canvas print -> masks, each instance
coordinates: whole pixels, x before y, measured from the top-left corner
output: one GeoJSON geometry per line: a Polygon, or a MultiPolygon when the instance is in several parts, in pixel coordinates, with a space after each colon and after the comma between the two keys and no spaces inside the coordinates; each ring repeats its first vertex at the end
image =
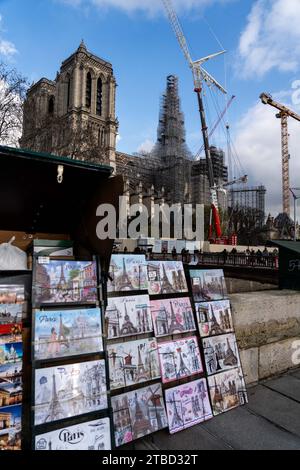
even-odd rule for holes
{"type": "Polygon", "coordinates": [[[157,347],[157,342],[155,338],[146,339],[110,345],[108,347],[109,366],[110,376],[110,387],[112,390],[120,388],[134,385],[155,379],[160,378],[160,374],[157,347]]]}
{"type": "Polygon", "coordinates": [[[105,361],[93,361],[47,368],[35,370],[35,383],[34,394],[35,404],[34,409],[35,421],[35,425],[47,423],[87,413],[101,410],[107,408],[107,393],[106,384],[105,361]]]}
{"type": "Polygon", "coordinates": [[[0,413],[0,451],[21,451],[21,443],[22,421],[22,405],[15,405],[1,408],[0,413]]]}
{"type": "Polygon", "coordinates": [[[42,304],[49,304],[88,303],[95,304],[97,301],[97,277],[96,262],[68,261],[63,261],[51,260],[46,264],[36,264],[33,294],[33,302],[35,306],[42,304]]]}
{"type": "Polygon", "coordinates": [[[0,344],[0,366],[4,364],[14,364],[22,360],[23,352],[23,346],[22,342],[17,342],[19,343],[14,343],[0,344]]]}
{"type": "Polygon", "coordinates": [[[224,334],[232,332],[234,331],[233,325],[231,309],[229,300],[223,300],[223,301],[196,303],[195,305],[197,320],[199,328],[200,335],[202,338],[212,336],[224,334]]]}
{"type": "Polygon", "coordinates": [[[103,350],[101,315],[101,311],[98,307],[88,309],[67,310],[45,311],[39,311],[35,312],[34,332],[34,360],[53,359],[70,356],[94,353],[99,352],[103,350]]]}
{"type": "Polygon", "coordinates": [[[16,304],[1,304],[0,302],[0,325],[4,324],[15,323],[19,323],[22,321],[23,309],[23,302],[16,304]]]}
{"type": "Polygon", "coordinates": [[[208,378],[208,383],[214,416],[228,411],[241,405],[244,405],[248,403],[248,399],[244,379],[243,373],[241,368],[236,368],[213,376],[208,378]]]}
{"type": "Polygon", "coordinates": [[[149,261],[147,265],[147,271],[149,290],[149,295],[172,294],[189,292],[188,291],[184,270],[182,262],[172,261],[149,261]]]}
{"type": "Polygon", "coordinates": [[[194,320],[194,316],[190,300],[187,296],[186,298],[180,298],[157,300],[153,300],[150,302],[151,312],[154,328],[155,336],[160,337],[193,331],[196,329],[194,320]]]}
{"type": "Polygon", "coordinates": [[[115,439],[117,447],[162,429],[168,426],[161,384],[156,384],[150,386],[117,396],[112,398],[113,415],[115,434],[115,439]]]}
{"type": "Polygon", "coordinates": [[[227,290],[223,270],[190,270],[190,275],[191,279],[193,296],[195,302],[206,302],[227,299],[227,290]]]}
{"type": "Polygon", "coordinates": [[[147,275],[146,260],[144,255],[133,255],[113,254],[110,262],[108,286],[108,293],[117,293],[129,291],[144,290],[148,290],[147,275]]]}
{"type": "Polygon", "coordinates": [[[102,451],[111,450],[111,445],[110,422],[109,418],[100,419],[62,428],[51,432],[35,436],[35,450],[42,451],[102,451]]]}
{"type": "MultiPolygon", "coordinates": [[[[0,304],[21,304],[24,302],[25,298],[25,293],[24,286],[18,285],[0,285],[0,304]]],[[[2,310],[3,305],[1,308],[0,306],[0,313],[2,310]]]]}
{"type": "Polygon", "coordinates": [[[8,324],[0,324],[0,345],[2,344],[11,343],[15,343],[22,342],[22,323],[16,323],[18,324],[10,323],[8,324]]]}
{"type": "Polygon", "coordinates": [[[212,413],[207,386],[206,379],[203,379],[195,381],[166,390],[165,395],[167,413],[169,425],[169,429],[171,434],[181,431],[187,428],[208,420],[212,418],[212,413]]]}
{"type": "Polygon", "coordinates": [[[230,369],[238,367],[240,364],[239,354],[235,334],[226,334],[228,335],[216,336],[212,337],[203,339],[203,347],[205,359],[207,374],[211,375],[230,369]]]}
{"type": "Polygon", "coordinates": [[[181,379],[195,375],[203,372],[203,368],[199,349],[198,342],[196,337],[190,337],[188,338],[184,338],[173,341],[164,342],[159,344],[158,348],[162,379],[162,383],[167,383],[172,381],[181,379]]]}
{"type": "Polygon", "coordinates": [[[150,301],[148,295],[142,295],[140,296],[134,296],[111,298],[108,299],[108,305],[106,311],[106,320],[108,332],[108,339],[137,335],[152,332],[153,328],[150,310],[150,301]]]}

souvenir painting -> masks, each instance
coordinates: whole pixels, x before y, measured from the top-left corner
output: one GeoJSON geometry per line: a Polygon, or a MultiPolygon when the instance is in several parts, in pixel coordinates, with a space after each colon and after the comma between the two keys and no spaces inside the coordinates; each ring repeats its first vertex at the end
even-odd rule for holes
{"type": "Polygon", "coordinates": [[[57,304],[88,303],[95,304],[97,301],[97,275],[96,262],[68,261],[63,261],[51,260],[45,264],[36,263],[34,274],[35,274],[33,293],[33,302],[35,306],[43,304],[57,304]]]}
{"type": "Polygon", "coordinates": [[[0,344],[13,343],[23,342],[22,341],[22,323],[16,323],[18,324],[10,323],[8,324],[0,324],[0,344]]]}
{"type": "Polygon", "coordinates": [[[167,383],[172,381],[181,379],[202,373],[203,369],[199,349],[198,342],[196,337],[189,337],[167,342],[159,343],[158,348],[162,379],[162,383],[167,383]]]}
{"type": "Polygon", "coordinates": [[[22,403],[22,393],[23,391],[22,382],[18,380],[17,376],[10,379],[12,380],[2,379],[0,381],[0,414],[1,412],[1,407],[14,405],[22,403]]]}
{"type": "Polygon", "coordinates": [[[150,434],[164,428],[168,425],[161,385],[155,384],[150,386],[117,396],[112,398],[113,415],[115,434],[115,439],[117,447],[150,434]]]}
{"type": "Polygon", "coordinates": [[[211,375],[230,369],[238,367],[240,364],[239,354],[235,334],[226,334],[228,335],[216,336],[212,337],[203,339],[203,347],[205,359],[207,374],[211,375]]]}
{"type": "Polygon", "coordinates": [[[158,337],[183,333],[196,330],[194,319],[194,316],[190,300],[187,296],[186,298],[180,298],[157,300],[153,300],[150,302],[151,312],[154,328],[155,336],[158,337]]]}
{"type": "Polygon", "coordinates": [[[22,422],[22,405],[15,405],[1,408],[0,413],[0,451],[17,451],[21,450],[21,444],[22,422]]]}
{"type": "Polygon", "coordinates": [[[35,425],[43,424],[91,412],[103,410],[107,407],[107,396],[105,366],[105,360],[100,360],[40,369],[35,369],[35,384],[34,393],[35,403],[34,410],[35,420],[35,425]]]}
{"type": "Polygon", "coordinates": [[[94,353],[101,352],[103,348],[101,318],[101,311],[97,308],[92,308],[88,309],[65,310],[51,311],[35,311],[34,334],[34,356],[35,360],[53,359],[70,356],[94,353]]]}
{"type": "Polygon", "coordinates": [[[11,323],[19,323],[22,321],[22,317],[23,303],[20,303],[16,304],[0,304],[0,325],[5,324],[5,325],[11,323]]]}
{"type": "Polygon", "coordinates": [[[197,320],[199,328],[200,336],[203,338],[209,336],[213,336],[233,332],[233,324],[230,304],[230,300],[224,300],[222,301],[211,302],[201,303],[196,303],[195,305],[197,320]]]}
{"type": "Polygon", "coordinates": [[[148,290],[146,260],[144,255],[133,255],[113,254],[110,263],[108,285],[108,293],[120,293],[129,291],[148,290]]]}
{"type": "Polygon", "coordinates": [[[23,346],[22,342],[17,342],[19,343],[14,343],[0,344],[0,366],[4,364],[14,364],[22,360],[23,352],[23,346]]]}
{"type": "Polygon", "coordinates": [[[212,418],[212,413],[207,386],[206,379],[203,379],[195,381],[166,390],[165,395],[167,413],[169,425],[169,429],[171,434],[178,432],[195,425],[208,420],[212,418]]]}
{"type": "Polygon", "coordinates": [[[190,270],[190,276],[191,280],[193,297],[195,302],[206,302],[227,299],[227,292],[224,274],[223,270],[190,270]]]}
{"type": "Polygon", "coordinates": [[[62,428],[51,432],[35,436],[35,450],[42,451],[102,451],[111,450],[111,439],[110,422],[109,418],[100,419],[62,428]]]}
{"type": "Polygon", "coordinates": [[[151,295],[172,294],[188,292],[188,290],[184,270],[182,262],[172,261],[149,261],[147,265],[147,272],[149,288],[149,294],[151,295]]]}
{"type": "Polygon", "coordinates": [[[158,359],[157,343],[155,337],[141,340],[109,345],[108,350],[110,378],[110,389],[115,389],[134,385],[155,379],[160,378],[159,362],[158,359]]]}
{"type": "Polygon", "coordinates": [[[208,379],[208,383],[214,416],[228,411],[241,405],[244,405],[248,403],[248,399],[244,379],[243,373],[241,368],[237,368],[209,377],[208,379]]]}
{"type": "MultiPolygon", "coordinates": [[[[24,303],[25,297],[25,293],[24,286],[18,285],[0,285],[0,304],[20,304],[24,303]]],[[[3,307],[4,306],[0,307],[0,311],[1,313],[3,307]]],[[[0,312],[0,316],[1,318],[1,314],[0,312]]]]}
{"type": "Polygon", "coordinates": [[[8,363],[0,365],[0,383],[3,382],[8,382],[12,383],[17,384],[17,385],[22,383],[22,368],[23,366],[22,361],[18,361],[20,362],[12,363],[8,363]]]}
{"type": "Polygon", "coordinates": [[[134,296],[111,298],[108,299],[108,303],[106,311],[106,319],[108,331],[108,339],[123,337],[142,334],[152,332],[153,328],[150,310],[150,301],[148,295],[143,295],[139,296],[134,296]]]}

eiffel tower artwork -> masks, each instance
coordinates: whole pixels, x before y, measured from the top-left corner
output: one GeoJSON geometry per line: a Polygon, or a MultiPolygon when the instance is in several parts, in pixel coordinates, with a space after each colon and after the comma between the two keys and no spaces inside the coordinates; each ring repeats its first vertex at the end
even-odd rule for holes
{"type": "Polygon", "coordinates": [[[50,422],[65,418],[65,414],[63,409],[59,402],[56,386],[56,379],[55,374],[53,374],[52,379],[52,392],[51,401],[49,407],[49,413],[45,420],[45,422],[50,422]]]}
{"type": "Polygon", "coordinates": [[[142,345],[139,345],[138,348],[138,362],[137,369],[136,382],[145,381],[149,380],[149,377],[143,362],[141,354],[142,345]]]}
{"type": "Polygon", "coordinates": [[[128,274],[127,271],[126,267],[125,258],[123,258],[123,267],[122,272],[118,280],[118,285],[117,290],[121,291],[132,290],[133,288],[133,287],[128,274]]]}
{"type": "Polygon", "coordinates": [[[66,288],[67,284],[64,272],[64,267],[62,263],[61,265],[61,270],[59,282],[58,281],[57,288],[59,290],[64,290],[66,288]]]}
{"type": "Polygon", "coordinates": [[[121,336],[133,334],[135,334],[138,332],[136,328],[134,326],[130,319],[130,317],[127,310],[127,305],[125,302],[125,307],[124,305],[125,311],[124,322],[121,328],[120,333],[121,336]]]}
{"type": "Polygon", "coordinates": [[[211,308],[212,314],[211,321],[210,334],[213,335],[218,335],[224,333],[224,332],[221,327],[216,318],[213,307],[211,308]]]}
{"type": "Polygon", "coordinates": [[[164,293],[176,293],[176,291],[173,287],[168,278],[167,275],[164,262],[163,264],[162,262],[163,275],[161,281],[161,292],[164,293]]]}
{"type": "Polygon", "coordinates": [[[174,310],[172,301],[170,301],[171,315],[171,322],[169,328],[169,334],[179,333],[180,332],[184,332],[184,327],[178,321],[175,313],[174,310]]]}
{"type": "Polygon", "coordinates": [[[172,420],[171,429],[175,429],[184,425],[183,420],[180,416],[177,409],[175,397],[174,393],[173,392],[172,398],[170,401],[170,402],[172,406],[172,412],[173,416],[172,420]]]}
{"type": "Polygon", "coordinates": [[[179,368],[177,373],[177,377],[178,379],[182,377],[184,377],[190,375],[190,372],[185,363],[183,359],[182,353],[182,349],[178,347],[177,352],[179,355],[180,362],[179,363],[179,368]]]}
{"type": "Polygon", "coordinates": [[[137,437],[142,436],[140,437],[147,435],[147,434],[152,432],[152,429],[150,421],[144,415],[139,402],[137,393],[135,393],[135,414],[133,426],[133,431],[135,436],[137,437]]]}
{"type": "Polygon", "coordinates": [[[226,366],[235,366],[238,364],[238,360],[237,357],[231,347],[229,340],[229,338],[227,338],[227,348],[225,357],[223,363],[226,366]]]}

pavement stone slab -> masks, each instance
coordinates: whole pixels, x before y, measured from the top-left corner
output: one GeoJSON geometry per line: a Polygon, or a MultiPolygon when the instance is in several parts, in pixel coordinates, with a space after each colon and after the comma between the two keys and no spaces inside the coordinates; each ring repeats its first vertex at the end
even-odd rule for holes
{"type": "Polygon", "coordinates": [[[300,403],[300,381],[295,376],[289,375],[282,376],[278,378],[265,382],[264,386],[269,388],[300,403]]]}
{"type": "Polygon", "coordinates": [[[296,371],[295,371],[291,373],[292,376],[300,380],[300,370],[296,371]]]}

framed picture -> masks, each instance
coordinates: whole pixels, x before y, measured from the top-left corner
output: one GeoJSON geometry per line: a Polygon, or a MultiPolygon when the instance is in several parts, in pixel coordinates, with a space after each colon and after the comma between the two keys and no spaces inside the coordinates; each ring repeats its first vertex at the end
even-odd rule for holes
{"type": "Polygon", "coordinates": [[[40,369],[35,369],[34,402],[34,424],[38,425],[73,417],[83,414],[102,410],[107,408],[107,392],[106,383],[105,360],[100,360],[40,369]]]}
{"type": "Polygon", "coordinates": [[[237,407],[248,403],[248,399],[244,379],[243,373],[241,368],[237,368],[209,377],[208,379],[208,383],[214,415],[218,415],[237,407]]]}
{"type": "Polygon", "coordinates": [[[148,289],[147,276],[146,260],[144,255],[133,255],[113,254],[111,258],[109,273],[110,278],[107,285],[108,293],[119,293],[131,291],[142,291],[148,289]]]}
{"type": "Polygon", "coordinates": [[[22,323],[11,323],[7,324],[0,324],[0,344],[17,343],[22,342],[22,323]]]}
{"type": "Polygon", "coordinates": [[[21,444],[22,422],[22,405],[15,405],[1,408],[0,413],[0,451],[17,451],[21,450],[21,444]]]}
{"type": "Polygon", "coordinates": [[[87,309],[67,310],[45,311],[36,311],[34,317],[34,359],[39,360],[54,359],[71,356],[96,353],[103,351],[103,347],[101,317],[101,310],[98,308],[89,308],[87,309]]]}
{"type": "Polygon", "coordinates": [[[155,338],[150,338],[136,341],[132,341],[109,345],[108,347],[110,386],[112,390],[124,387],[130,386],[160,378],[160,374],[157,347],[157,342],[155,338]]]}
{"type": "Polygon", "coordinates": [[[22,322],[23,310],[23,302],[15,304],[0,304],[0,325],[5,324],[5,325],[11,323],[18,323],[22,322]]]}
{"type": "Polygon", "coordinates": [[[110,422],[109,418],[105,418],[61,428],[51,432],[35,436],[35,450],[42,451],[102,451],[111,450],[111,439],[110,422]]]}
{"type": "Polygon", "coordinates": [[[12,383],[17,385],[22,384],[22,373],[23,365],[22,361],[18,361],[20,362],[12,363],[8,363],[0,365],[0,382],[7,382],[12,383]]]}
{"type": "Polygon", "coordinates": [[[240,366],[240,361],[237,343],[235,334],[231,333],[226,335],[216,336],[208,338],[203,339],[203,346],[206,366],[207,374],[211,375],[230,369],[240,366]]]}
{"type": "Polygon", "coordinates": [[[191,280],[193,297],[195,302],[206,302],[219,300],[223,300],[227,298],[227,290],[223,270],[190,270],[190,276],[191,280]]]}
{"type": "Polygon", "coordinates": [[[202,373],[203,369],[197,337],[187,337],[189,338],[184,338],[173,341],[163,342],[158,345],[159,358],[161,370],[162,382],[167,383],[202,373]]]}
{"type": "Polygon", "coordinates": [[[231,309],[229,300],[220,301],[199,303],[195,304],[196,313],[197,319],[200,335],[203,338],[210,336],[212,336],[229,333],[234,331],[232,317],[231,309]]]}
{"type": "MultiPolygon", "coordinates": [[[[24,286],[16,285],[0,285],[0,304],[20,304],[24,303],[25,299],[25,291],[24,286]]],[[[0,312],[1,312],[2,311],[2,307],[0,307],[0,312]]],[[[1,313],[0,313],[0,317],[1,317],[1,313]]]]}
{"type": "Polygon", "coordinates": [[[150,310],[150,301],[148,295],[141,295],[139,296],[134,296],[110,298],[108,299],[108,303],[106,311],[106,316],[108,332],[108,339],[118,338],[123,337],[149,333],[153,331],[153,327],[150,310]]]}
{"type": "Polygon", "coordinates": [[[4,364],[14,364],[21,361],[22,360],[23,352],[23,346],[22,342],[16,342],[18,343],[12,342],[14,343],[10,343],[0,344],[0,366],[4,364]]]}
{"type": "Polygon", "coordinates": [[[187,296],[184,298],[180,298],[157,300],[151,300],[150,305],[155,334],[156,337],[160,337],[193,331],[196,329],[194,320],[194,316],[190,300],[187,296]]]}
{"type": "Polygon", "coordinates": [[[168,423],[165,408],[161,384],[156,384],[150,386],[120,395],[112,398],[113,415],[115,434],[115,439],[117,447],[167,427],[168,423]]]}
{"type": "Polygon", "coordinates": [[[45,304],[72,304],[76,303],[93,304],[97,304],[97,273],[96,262],[92,261],[87,262],[79,261],[65,261],[51,260],[45,264],[36,263],[34,271],[33,288],[33,302],[34,306],[39,306],[45,304]]]}
{"type": "Polygon", "coordinates": [[[208,420],[212,418],[212,413],[206,379],[202,379],[195,381],[166,390],[165,395],[166,406],[170,433],[173,434],[200,423],[208,420]]]}
{"type": "Polygon", "coordinates": [[[172,294],[189,292],[188,291],[184,270],[182,262],[174,261],[149,261],[147,265],[147,270],[148,284],[149,294],[151,295],[172,294]]]}

